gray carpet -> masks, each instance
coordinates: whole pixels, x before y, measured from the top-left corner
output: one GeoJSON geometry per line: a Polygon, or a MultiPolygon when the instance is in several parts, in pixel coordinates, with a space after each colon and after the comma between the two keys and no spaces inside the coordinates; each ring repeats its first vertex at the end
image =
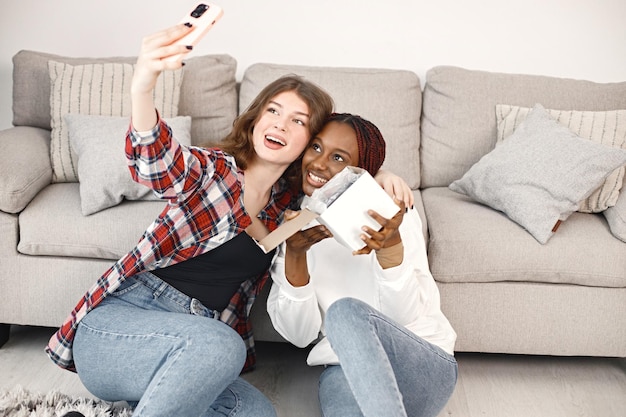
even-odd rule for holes
{"type": "Polygon", "coordinates": [[[59,417],[70,411],[78,411],[82,413],[87,417],[131,417],[131,410],[124,407],[125,403],[110,403],[98,400],[94,400],[89,398],[74,398],[61,393],[54,391],[44,394],[31,392],[18,386],[10,390],[0,391],[0,416],[5,417],[59,417]]]}
{"type": "MultiPolygon", "coordinates": [[[[309,349],[300,349],[288,343],[268,342],[257,342],[258,363],[255,370],[244,374],[243,378],[249,381],[265,394],[275,406],[278,417],[320,417],[319,405],[317,395],[318,380],[323,367],[307,367],[306,360],[309,349]]],[[[4,384],[5,391],[0,390],[0,417],[59,417],[69,411],[80,411],[87,417],[130,417],[130,412],[120,413],[119,407],[125,402],[113,403],[85,399],[71,398],[58,390],[47,393],[26,391],[14,386],[4,384]]],[[[49,337],[47,331],[43,340],[47,341],[49,337]]]]}

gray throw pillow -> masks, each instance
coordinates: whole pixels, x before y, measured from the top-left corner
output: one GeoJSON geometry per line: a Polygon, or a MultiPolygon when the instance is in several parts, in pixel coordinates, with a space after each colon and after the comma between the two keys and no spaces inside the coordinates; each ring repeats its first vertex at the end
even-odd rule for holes
{"type": "MultiPolygon", "coordinates": [[[[626,110],[592,111],[558,110],[545,109],[550,117],[582,138],[611,147],[626,149],[626,110]]],[[[601,212],[616,204],[624,177],[624,167],[620,167],[609,174],[601,186],[580,203],[578,212],[594,213],[601,212]]],[[[513,133],[516,128],[527,116],[531,108],[517,106],[498,104],[496,108],[497,134],[497,144],[513,133]]]]}
{"type": "Polygon", "coordinates": [[[545,244],[555,232],[558,225],[578,209],[579,204],[595,190],[613,170],[626,164],[626,150],[605,146],[581,138],[551,118],[541,104],[537,104],[513,134],[474,164],[462,178],[450,184],[449,189],[464,194],[481,203],[503,212],[511,219],[523,227],[540,243],[545,244]]]}
{"type": "MultiPolygon", "coordinates": [[[[626,192],[621,192],[615,205],[606,209],[603,213],[608,223],[611,232],[615,237],[624,242],[626,242],[626,192]]],[[[623,190],[626,190],[626,184],[624,184],[623,190]]]]}
{"type": "MultiPolygon", "coordinates": [[[[64,118],[69,130],[69,139],[73,150],[77,155],[77,168],[80,184],[81,210],[83,215],[89,215],[121,203],[123,199],[132,200],[155,199],[150,189],[144,185],[134,182],[127,165],[125,154],[125,137],[130,121],[130,117],[119,117],[76,114],[66,114],[64,118]]],[[[172,129],[173,135],[180,144],[187,145],[191,143],[190,131],[191,127],[191,116],[180,116],[175,118],[164,119],[172,129]]]]}

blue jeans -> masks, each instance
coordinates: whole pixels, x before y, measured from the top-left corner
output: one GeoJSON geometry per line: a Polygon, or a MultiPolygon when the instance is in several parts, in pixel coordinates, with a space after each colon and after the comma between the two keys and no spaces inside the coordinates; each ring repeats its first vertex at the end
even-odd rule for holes
{"type": "Polygon", "coordinates": [[[329,306],[325,320],[326,334],[341,364],[328,366],[320,377],[319,396],[323,417],[349,417],[354,416],[377,417],[407,416],[434,417],[441,411],[453,393],[457,378],[457,363],[453,356],[425,341],[362,301],[351,298],[343,298],[329,306]]]}
{"type": "Polygon", "coordinates": [[[85,386],[93,395],[107,401],[125,401],[134,406],[133,417],[179,416],[184,417],[227,416],[277,416],[271,402],[259,391],[239,376],[246,358],[246,349],[243,340],[235,330],[219,320],[219,312],[208,309],[196,300],[185,295],[150,273],[146,272],[127,279],[116,292],[107,297],[81,320],[77,330],[73,350],[78,375],[85,386]]]}

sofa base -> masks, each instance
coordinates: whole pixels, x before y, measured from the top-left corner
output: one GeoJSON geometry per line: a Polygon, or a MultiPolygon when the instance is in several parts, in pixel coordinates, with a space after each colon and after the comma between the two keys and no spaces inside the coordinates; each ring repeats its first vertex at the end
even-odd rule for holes
{"type": "Polygon", "coordinates": [[[99,276],[110,267],[113,261],[104,259],[70,258],[47,256],[31,256],[18,254],[5,259],[0,256],[0,263],[3,269],[3,276],[15,277],[11,280],[7,279],[0,279],[0,323],[35,326],[54,327],[60,326],[67,317],[86,290],[93,286],[99,276]],[[13,283],[19,282],[20,286],[13,283]]]}
{"type": "Polygon", "coordinates": [[[10,324],[0,324],[0,347],[1,347],[8,341],[10,333],[10,324]]]}
{"type": "MultiPolygon", "coordinates": [[[[515,282],[453,283],[437,282],[441,295],[441,307],[457,333],[456,352],[470,352],[570,356],[626,357],[626,328],[620,325],[626,315],[626,288],[589,287],[576,285],[515,282]]],[[[9,324],[58,327],[85,291],[113,261],[73,258],[18,256],[19,261],[12,272],[21,276],[22,286],[4,285],[0,280],[0,303],[3,307],[0,313],[0,325],[0,341],[6,342],[9,336],[9,324]]],[[[265,307],[269,284],[260,295],[251,312],[255,338],[259,341],[285,341],[273,328],[265,307]]]]}
{"type": "Polygon", "coordinates": [[[573,356],[626,357],[626,329],[622,324],[626,315],[626,288],[608,288],[573,285],[518,282],[466,283],[439,283],[442,309],[457,333],[456,352],[467,352],[573,356]]]}

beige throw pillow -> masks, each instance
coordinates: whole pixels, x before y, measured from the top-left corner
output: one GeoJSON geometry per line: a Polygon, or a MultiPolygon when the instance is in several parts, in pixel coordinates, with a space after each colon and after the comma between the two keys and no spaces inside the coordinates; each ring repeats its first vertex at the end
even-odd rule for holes
{"type": "MultiPolygon", "coordinates": [[[[51,87],[50,101],[51,113],[51,143],[50,148],[53,173],[53,182],[78,182],[77,158],[75,152],[71,149],[68,131],[64,117],[67,113],[108,116],[130,116],[130,87],[133,74],[134,65],[125,63],[103,63],[79,65],[71,65],[50,60],[48,65],[51,87]]],[[[162,117],[167,118],[178,116],[178,104],[183,74],[182,70],[164,72],[159,76],[154,93],[155,104],[162,117]]]]}
{"type": "MultiPolygon", "coordinates": [[[[583,111],[546,109],[548,115],[562,125],[566,127],[578,136],[608,146],[626,149],[626,110],[598,111],[583,111]]],[[[612,172],[598,189],[580,203],[578,211],[589,213],[601,212],[616,204],[623,181],[625,168],[621,167],[612,172]]],[[[531,108],[510,105],[496,104],[497,138],[498,143],[510,136],[525,119],[531,110],[531,108]]]]}

